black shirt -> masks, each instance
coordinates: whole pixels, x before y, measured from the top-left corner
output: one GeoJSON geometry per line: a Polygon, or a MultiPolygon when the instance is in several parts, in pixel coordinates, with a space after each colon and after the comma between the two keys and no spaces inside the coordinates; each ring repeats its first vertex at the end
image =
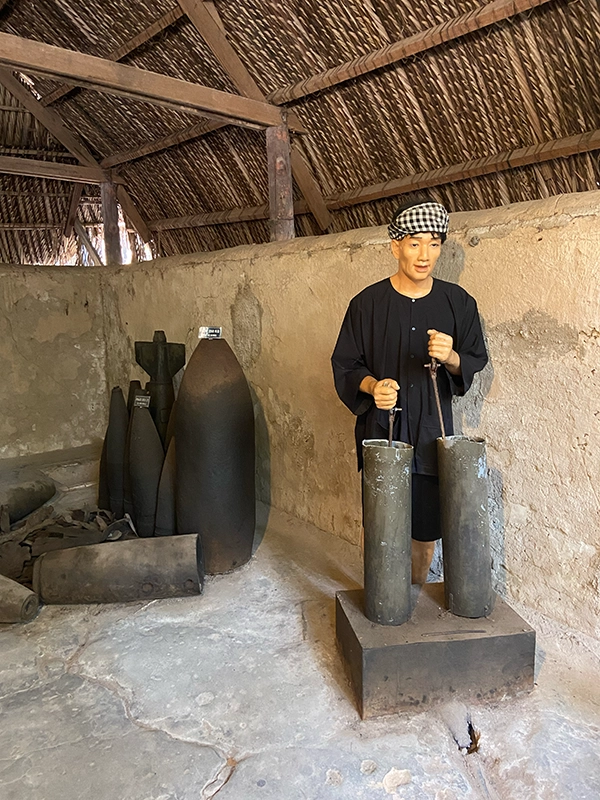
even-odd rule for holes
{"type": "Polygon", "coordinates": [[[362,469],[362,439],[388,438],[388,411],[377,409],[372,396],[359,390],[360,383],[367,375],[378,379],[393,378],[400,386],[397,405],[403,410],[396,414],[393,439],[414,445],[413,472],[437,476],[437,459],[436,440],[441,434],[439,420],[430,373],[426,366],[430,362],[427,330],[434,329],[452,336],[454,349],[461,357],[461,376],[452,376],[443,366],[438,369],[438,384],[446,435],[453,434],[451,394],[463,395],[470,388],[474,375],[486,365],[488,359],[475,300],[461,286],[436,279],[428,295],[413,299],[397,292],[388,277],[366,288],[352,299],[344,319],[332,357],[332,364],[336,389],[341,400],[357,417],[355,433],[359,468],[362,469]]]}

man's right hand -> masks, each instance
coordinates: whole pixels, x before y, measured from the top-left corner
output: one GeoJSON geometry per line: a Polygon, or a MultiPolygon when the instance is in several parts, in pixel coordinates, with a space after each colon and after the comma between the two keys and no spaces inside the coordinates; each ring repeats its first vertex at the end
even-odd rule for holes
{"type": "Polygon", "coordinates": [[[399,384],[394,380],[390,378],[383,379],[379,381],[372,377],[367,377],[361,381],[360,390],[373,395],[377,408],[384,410],[390,410],[396,407],[399,388],[399,384]]]}

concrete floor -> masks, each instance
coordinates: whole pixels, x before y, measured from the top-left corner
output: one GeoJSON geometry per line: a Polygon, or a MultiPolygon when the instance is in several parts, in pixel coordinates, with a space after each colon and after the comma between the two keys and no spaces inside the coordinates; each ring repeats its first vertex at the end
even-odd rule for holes
{"type": "MultiPolygon", "coordinates": [[[[509,800],[598,800],[600,796],[600,701],[598,641],[586,641],[544,619],[518,609],[538,631],[538,673],[536,691],[520,698],[466,708],[457,704],[365,722],[360,721],[335,645],[333,618],[335,590],[359,587],[360,565],[357,548],[272,509],[266,533],[251,562],[233,574],[208,579],[204,596],[114,606],[44,607],[38,618],[28,625],[0,626],[0,798],[6,800],[205,800],[216,796],[221,800],[361,800],[365,798],[509,800]],[[465,755],[458,748],[468,711],[481,736],[479,753],[465,755]]],[[[81,499],[82,485],[73,495],[81,499]]]]}

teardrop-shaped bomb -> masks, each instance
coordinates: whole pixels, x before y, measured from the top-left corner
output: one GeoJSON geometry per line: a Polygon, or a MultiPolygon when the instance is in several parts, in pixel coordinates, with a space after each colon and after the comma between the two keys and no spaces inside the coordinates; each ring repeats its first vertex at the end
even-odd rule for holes
{"type": "Polygon", "coordinates": [[[108,486],[107,465],[107,446],[106,435],[103,444],[99,466],[98,491],[98,498],[97,503],[99,509],[110,510],[110,498],[108,486]]]}
{"type": "Polygon", "coordinates": [[[165,449],[167,452],[169,447],[172,437],[173,439],[175,428],[175,420],[176,414],[177,402],[176,399],[172,407],[166,432],[165,441],[165,449]]]}
{"type": "Polygon", "coordinates": [[[10,623],[27,622],[34,618],[38,612],[39,604],[38,596],[33,592],[20,584],[0,574],[0,623],[10,623]]]}
{"type": "Polygon", "coordinates": [[[136,398],[141,396],[145,397],[149,394],[141,386],[140,381],[131,381],[130,384],[128,404],[131,400],[130,414],[125,447],[124,464],[124,513],[129,515],[135,526],[135,516],[132,498],[131,480],[129,467],[130,457],[129,455],[130,451],[131,425],[132,413],[136,398]]]}
{"type": "Polygon", "coordinates": [[[109,411],[109,420],[106,435],[106,454],[107,474],[110,508],[116,518],[121,518],[123,514],[124,488],[124,473],[125,449],[129,416],[122,391],[119,386],[112,389],[109,411]]]}
{"type": "Polygon", "coordinates": [[[202,592],[204,577],[201,544],[196,535],[108,542],[46,553],[36,560],[34,567],[33,586],[45,603],[63,604],[125,602],[136,600],[194,595],[202,592]]]}
{"type": "Polygon", "coordinates": [[[129,385],[127,405],[128,411],[131,414],[136,396],[143,392],[142,386],[140,380],[132,380],[129,385]]]}
{"type": "Polygon", "coordinates": [[[201,339],[186,368],[178,395],[175,425],[175,439],[177,444],[176,481],[177,530],[181,533],[197,532],[201,534],[206,572],[210,574],[227,572],[247,562],[251,558],[255,524],[255,451],[253,406],[248,384],[236,357],[224,339],[201,339]]]}
{"type": "Polygon", "coordinates": [[[154,531],[158,489],[164,458],[164,452],[161,440],[148,408],[133,407],[129,443],[129,471],[131,483],[132,500],[136,530],[140,537],[150,537],[154,535],[154,531]]]}
{"type": "Polygon", "coordinates": [[[175,439],[172,437],[164,460],[158,491],[155,527],[155,536],[170,536],[177,533],[176,521],[175,500],[176,462],[175,439]]]}

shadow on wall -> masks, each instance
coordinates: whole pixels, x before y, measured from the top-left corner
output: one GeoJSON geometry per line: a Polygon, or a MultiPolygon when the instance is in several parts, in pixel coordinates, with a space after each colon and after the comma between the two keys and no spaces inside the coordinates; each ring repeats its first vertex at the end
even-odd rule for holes
{"type": "MultiPolygon", "coordinates": [[[[503,480],[501,472],[494,468],[488,468],[488,496],[493,577],[495,591],[504,596],[506,592],[505,541],[505,517],[503,501],[503,480]]],[[[453,399],[453,413],[455,434],[464,434],[465,429],[479,429],[484,402],[491,389],[494,376],[493,358],[488,346],[489,361],[484,370],[477,374],[467,396],[453,399]]],[[[444,245],[434,275],[439,279],[454,283],[460,283],[460,277],[465,267],[465,255],[463,247],[455,241],[449,239],[444,245]]],[[[441,551],[438,547],[431,567],[436,580],[440,580],[442,571],[441,551]]],[[[487,345],[486,325],[484,319],[480,316],[483,333],[487,345]]]]}
{"type": "Polygon", "coordinates": [[[256,471],[256,489],[257,511],[255,535],[254,539],[253,552],[258,548],[263,539],[268,522],[271,499],[271,462],[269,433],[263,407],[253,387],[250,385],[250,390],[254,409],[255,427],[255,441],[256,451],[255,455],[256,471]]]}

